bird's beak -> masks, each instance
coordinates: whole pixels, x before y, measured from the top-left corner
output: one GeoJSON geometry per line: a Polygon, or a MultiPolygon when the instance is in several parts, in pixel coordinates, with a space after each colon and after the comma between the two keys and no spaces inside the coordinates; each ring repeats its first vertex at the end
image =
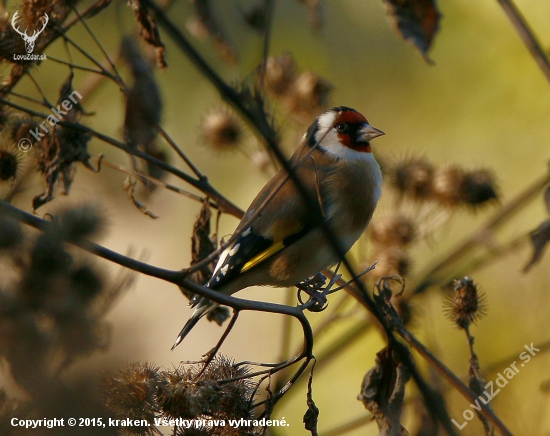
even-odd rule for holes
{"type": "Polygon", "coordinates": [[[368,142],[373,139],[379,136],[381,136],[385,134],[384,132],[368,124],[365,124],[362,128],[358,130],[357,142],[368,142]]]}

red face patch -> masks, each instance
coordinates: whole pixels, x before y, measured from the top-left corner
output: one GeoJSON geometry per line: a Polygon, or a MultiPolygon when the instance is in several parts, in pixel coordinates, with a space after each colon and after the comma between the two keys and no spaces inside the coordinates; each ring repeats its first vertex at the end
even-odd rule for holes
{"type": "Polygon", "coordinates": [[[340,114],[335,121],[334,125],[336,129],[340,143],[345,146],[356,151],[371,153],[371,147],[368,143],[362,142],[358,143],[356,140],[358,131],[365,123],[368,124],[368,120],[363,115],[358,112],[352,111],[345,111],[340,113],[340,114]]]}

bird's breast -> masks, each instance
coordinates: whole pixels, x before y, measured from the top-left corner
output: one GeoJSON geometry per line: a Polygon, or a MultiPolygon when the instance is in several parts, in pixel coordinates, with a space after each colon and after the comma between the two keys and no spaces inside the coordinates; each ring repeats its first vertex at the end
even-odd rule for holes
{"type": "Polygon", "coordinates": [[[327,204],[326,216],[333,229],[342,236],[349,235],[357,239],[367,226],[371,219],[381,194],[382,175],[378,164],[371,154],[368,154],[369,158],[356,162],[346,162],[344,166],[327,178],[326,188],[327,204]]]}

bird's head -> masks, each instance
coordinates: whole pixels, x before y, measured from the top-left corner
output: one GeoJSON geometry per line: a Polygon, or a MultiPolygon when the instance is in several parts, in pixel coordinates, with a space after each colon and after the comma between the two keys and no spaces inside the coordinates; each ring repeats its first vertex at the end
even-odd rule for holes
{"type": "Polygon", "coordinates": [[[370,154],[371,150],[370,141],[375,138],[385,134],[381,130],[374,128],[363,115],[352,108],[342,106],[333,108],[320,115],[307,131],[305,140],[310,147],[317,145],[321,150],[341,159],[354,159],[361,158],[365,153],[370,154]]]}

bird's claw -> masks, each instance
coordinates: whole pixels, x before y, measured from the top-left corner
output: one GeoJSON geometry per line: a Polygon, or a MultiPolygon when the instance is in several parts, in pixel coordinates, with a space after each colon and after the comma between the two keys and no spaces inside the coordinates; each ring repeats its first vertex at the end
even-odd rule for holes
{"type": "Polygon", "coordinates": [[[318,274],[304,281],[297,285],[298,291],[298,299],[300,304],[304,304],[300,294],[304,291],[309,297],[308,302],[313,300],[314,304],[307,309],[313,312],[320,312],[324,310],[328,307],[328,303],[326,293],[326,288],[324,288],[327,278],[324,274],[318,272],[318,274]]]}

